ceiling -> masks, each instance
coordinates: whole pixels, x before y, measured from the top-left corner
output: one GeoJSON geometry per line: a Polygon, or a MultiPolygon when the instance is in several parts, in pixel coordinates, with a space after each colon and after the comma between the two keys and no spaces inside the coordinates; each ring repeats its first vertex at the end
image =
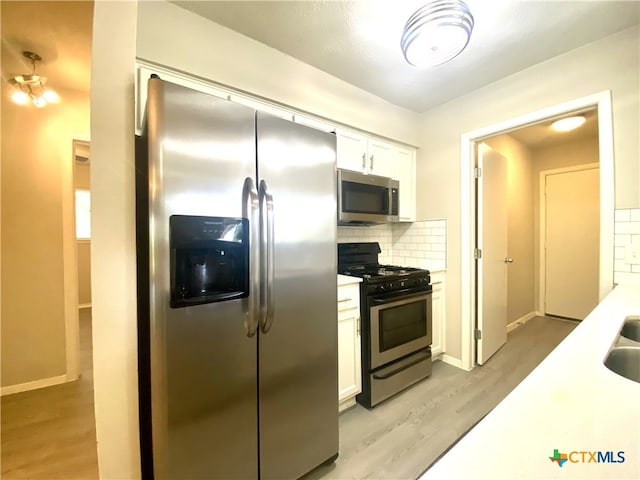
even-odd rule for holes
{"type": "Polygon", "coordinates": [[[406,19],[427,0],[292,1],[173,1],[171,2],[263,43],[395,104],[417,112],[421,112],[545,60],[640,23],[640,1],[562,1],[466,0],[476,21],[468,48],[449,63],[429,69],[416,69],[405,62],[399,46],[402,29],[406,19]]]}
{"type": "MultiPolygon", "coordinates": [[[[537,124],[515,130],[508,133],[512,138],[525,145],[532,150],[556,145],[561,143],[592,138],[598,139],[598,118],[597,109],[579,113],[585,117],[585,123],[577,129],[566,132],[558,132],[551,129],[551,124],[560,117],[547,120],[537,124]]],[[[573,115],[565,115],[561,117],[567,117],[573,115]]]]}
{"type": "MultiPolygon", "coordinates": [[[[399,48],[399,35],[406,18],[426,0],[381,1],[367,0],[356,2],[330,1],[215,1],[173,2],[284,52],[391,102],[420,112],[545,59],[638,23],[640,16],[640,2],[593,1],[589,2],[559,1],[467,0],[475,18],[476,25],[469,48],[450,63],[430,70],[417,70],[405,63],[399,48]],[[515,27],[521,19],[527,19],[519,31],[515,27]]],[[[34,51],[44,57],[37,67],[37,73],[47,76],[52,87],[88,92],[90,88],[91,45],[93,1],[1,1],[2,75],[4,79],[14,74],[30,72],[30,65],[22,55],[23,50],[34,51]]],[[[547,124],[531,126],[510,133],[514,138],[534,149],[560,141],[598,135],[595,111],[582,127],[573,132],[551,135],[547,124]]]]}
{"type": "Polygon", "coordinates": [[[16,74],[31,73],[31,64],[21,53],[26,50],[39,54],[44,59],[36,64],[36,73],[47,77],[49,86],[53,89],[66,89],[89,93],[90,85],[91,55],[91,46],[93,19],[93,1],[9,1],[0,1],[1,15],[2,48],[1,52],[3,81],[16,74]]]}

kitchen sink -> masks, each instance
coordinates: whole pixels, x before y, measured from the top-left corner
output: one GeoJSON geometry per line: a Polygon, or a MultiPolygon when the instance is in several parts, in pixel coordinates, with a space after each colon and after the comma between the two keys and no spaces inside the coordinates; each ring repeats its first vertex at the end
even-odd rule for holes
{"type": "Polygon", "coordinates": [[[626,318],[620,333],[621,336],[634,341],[640,342],[640,316],[631,316],[626,318]]]}
{"type": "Polygon", "coordinates": [[[616,373],[626,378],[634,381],[640,383],[640,347],[620,346],[612,349],[609,353],[604,363],[607,368],[616,373]]]}

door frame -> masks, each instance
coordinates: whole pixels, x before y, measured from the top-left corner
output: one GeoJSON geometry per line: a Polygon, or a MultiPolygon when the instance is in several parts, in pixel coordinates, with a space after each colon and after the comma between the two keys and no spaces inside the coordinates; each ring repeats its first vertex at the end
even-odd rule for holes
{"type": "MultiPolygon", "coordinates": [[[[546,177],[551,175],[581,171],[588,170],[599,169],[600,165],[598,162],[567,167],[540,171],[539,178],[539,257],[539,285],[538,312],[545,313],[546,295],[546,250],[545,246],[546,228],[546,204],[545,185],[546,177]]],[[[601,172],[598,172],[599,177],[601,172]]],[[[599,254],[602,255],[602,250],[599,254]]]]}
{"type": "Polygon", "coordinates": [[[475,352],[476,348],[474,336],[475,321],[477,309],[481,307],[475,293],[476,289],[474,269],[474,253],[476,233],[475,216],[476,202],[474,190],[475,145],[486,138],[543,122],[555,117],[596,108],[598,113],[599,158],[600,174],[600,256],[599,279],[599,299],[602,300],[613,287],[613,236],[615,195],[614,188],[614,153],[611,90],[606,90],[595,94],[571,100],[463,134],[461,138],[461,272],[461,367],[470,371],[475,365],[475,352]]]}

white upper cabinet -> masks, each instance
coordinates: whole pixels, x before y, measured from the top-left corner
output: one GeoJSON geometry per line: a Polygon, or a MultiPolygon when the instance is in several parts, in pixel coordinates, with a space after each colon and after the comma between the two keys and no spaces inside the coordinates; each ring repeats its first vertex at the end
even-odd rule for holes
{"type": "Polygon", "coordinates": [[[399,208],[399,220],[405,222],[413,222],[416,218],[416,150],[411,148],[396,146],[393,151],[394,156],[393,163],[392,178],[396,179],[400,182],[399,191],[400,189],[399,208]]]}
{"type": "Polygon", "coordinates": [[[369,138],[367,144],[367,164],[369,168],[369,173],[387,177],[393,177],[392,172],[394,168],[394,147],[392,144],[377,139],[369,138]]]}
{"type": "Polygon", "coordinates": [[[337,167],[362,172],[367,171],[367,137],[361,134],[352,131],[336,129],[337,141],[337,167]]]}
{"type": "Polygon", "coordinates": [[[337,167],[364,173],[390,177],[400,182],[400,201],[399,220],[403,222],[411,222],[416,220],[416,149],[382,140],[349,130],[338,129],[336,133],[337,137],[337,167]]]}
{"type": "Polygon", "coordinates": [[[393,145],[382,140],[370,137],[354,131],[337,129],[336,131],[337,139],[337,167],[369,174],[390,177],[391,175],[393,158],[393,145]]]}

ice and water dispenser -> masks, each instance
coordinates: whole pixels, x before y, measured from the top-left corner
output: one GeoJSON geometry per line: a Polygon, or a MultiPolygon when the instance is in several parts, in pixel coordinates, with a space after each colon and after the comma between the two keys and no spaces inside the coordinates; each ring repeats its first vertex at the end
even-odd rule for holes
{"type": "Polygon", "coordinates": [[[247,219],[238,218],[173,215],[170,219],[171,283],[171,307],[176,308],[241,298],[249,296],[249,227],[247,219]]]}

